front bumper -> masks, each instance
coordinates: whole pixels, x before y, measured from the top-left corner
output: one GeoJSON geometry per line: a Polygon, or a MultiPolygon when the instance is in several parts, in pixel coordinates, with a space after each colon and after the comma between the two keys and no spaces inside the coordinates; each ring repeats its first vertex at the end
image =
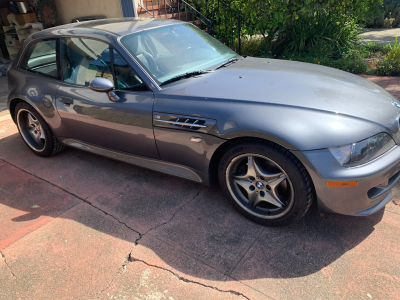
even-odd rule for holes
{"type": "Polygon", "coordinates": [[[373,161],[360,167],[350,168],[345,168],[341,166],[333,156],[328,149],[309,151],[304,151],[298,156],[303,162],[309,172],[314,184],[317,196],[320,211],[330,213],[335,213],[347,215],[362,216],[373,214],[386,205],[392,198],[391,190],[400,178],[400,147],[396,146],[385,154],[373,161]],[[327,187],[327,181],[357,181],[359,186],[353,187],[327,187]]]}

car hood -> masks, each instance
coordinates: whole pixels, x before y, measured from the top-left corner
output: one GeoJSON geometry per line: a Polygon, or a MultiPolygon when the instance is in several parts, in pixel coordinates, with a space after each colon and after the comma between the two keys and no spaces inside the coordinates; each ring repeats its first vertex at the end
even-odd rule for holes
{"type": "Polygon", "coordinates": [[[397,125],[397,119],[400,115],[400,109],[391,103],[396,100],[393,96],[377,85],[359,76],[335,69],[313,64],[280,60],[247,57],[217,71],[182,82],[178,82],[164,92],[187,96],[224,99],[228,101],[237,101],[260,102],[273,105],[297,107],[334,113],[340,115],[361,119],[378,124],[392,131],[398,131],[397,125]]]}

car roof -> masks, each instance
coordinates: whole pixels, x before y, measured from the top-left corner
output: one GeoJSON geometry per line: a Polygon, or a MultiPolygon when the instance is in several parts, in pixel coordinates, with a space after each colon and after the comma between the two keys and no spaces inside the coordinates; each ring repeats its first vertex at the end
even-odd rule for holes
{"type": "Polygon", "coordinates": [[[74,33],[79,34],[79,28],[83,31],[87,32],[88,29],[92,29],[94,34],[97,30],[98,31],[110,33],[114,35],[121,36],[154,28],[163,26],[184,23],[181,21],[170,19],[148,18],[117,18],[115,19],[106,19],[90,21],[72,23],[51,28],[44,31],[52,31],[62,29],[74,29],[74,33]]]}

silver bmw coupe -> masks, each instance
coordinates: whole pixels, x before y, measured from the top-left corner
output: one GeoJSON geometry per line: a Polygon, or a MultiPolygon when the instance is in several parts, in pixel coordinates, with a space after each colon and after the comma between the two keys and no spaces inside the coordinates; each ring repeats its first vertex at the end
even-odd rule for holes
{"type": "Polygon", "coordinates": [[[391,190],[400,177],[400,110],[395,98],[378,86],[360,77],[334,69],[310,64],[241,56],[192,24],[172,20],[150,19],[111,19],[64,25],[33,34],[26,40],[8,74],[10,92],[8,107],[26,145],[38,156],[52,156],[63,150],[65,145],[208,185],[219,184],[233,206],[248,219],[269,226],[283,226],[300,219],[315,200],[321,212],[361,216],[369,215],[383,208],[392,198],[391,190]]]}

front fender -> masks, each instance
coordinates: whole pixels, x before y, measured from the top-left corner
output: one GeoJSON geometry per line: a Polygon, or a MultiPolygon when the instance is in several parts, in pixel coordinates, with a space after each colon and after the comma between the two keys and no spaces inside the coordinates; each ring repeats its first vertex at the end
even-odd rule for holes
{"type": "Polygon", "coordinates": [[[214,119],[218,121],[208,134],[227,140],[241,137],[257,137],[271,140],[288,149],[306,151],[350,144],[370,137],[380,132],[386,132],[392,135],[391,129],[365,119],[333,112],[290,105],[284,105],[251,101],[210,98],[194,97],[188,97],[188,95],[174,95],[166,91],[155,93],[156,97],[154,111],[214,119]]]}
{"type": "Polygon", "coordinates": [[[366,120],[351,116],[324,111],[297,107],[270,104],[250,103],[243,104],[238,103],[230,109],[230,116],[219,118],[217,124],[210,133],[224,139],[230,139],[242,136],[254,136],[269,139],[277,143],[290,150],[302,150],[300,151],[319,149],[349,144],[360,141],[381,132],[386,132],[391,135],[391,130],[379,124],[366,120]]]}

